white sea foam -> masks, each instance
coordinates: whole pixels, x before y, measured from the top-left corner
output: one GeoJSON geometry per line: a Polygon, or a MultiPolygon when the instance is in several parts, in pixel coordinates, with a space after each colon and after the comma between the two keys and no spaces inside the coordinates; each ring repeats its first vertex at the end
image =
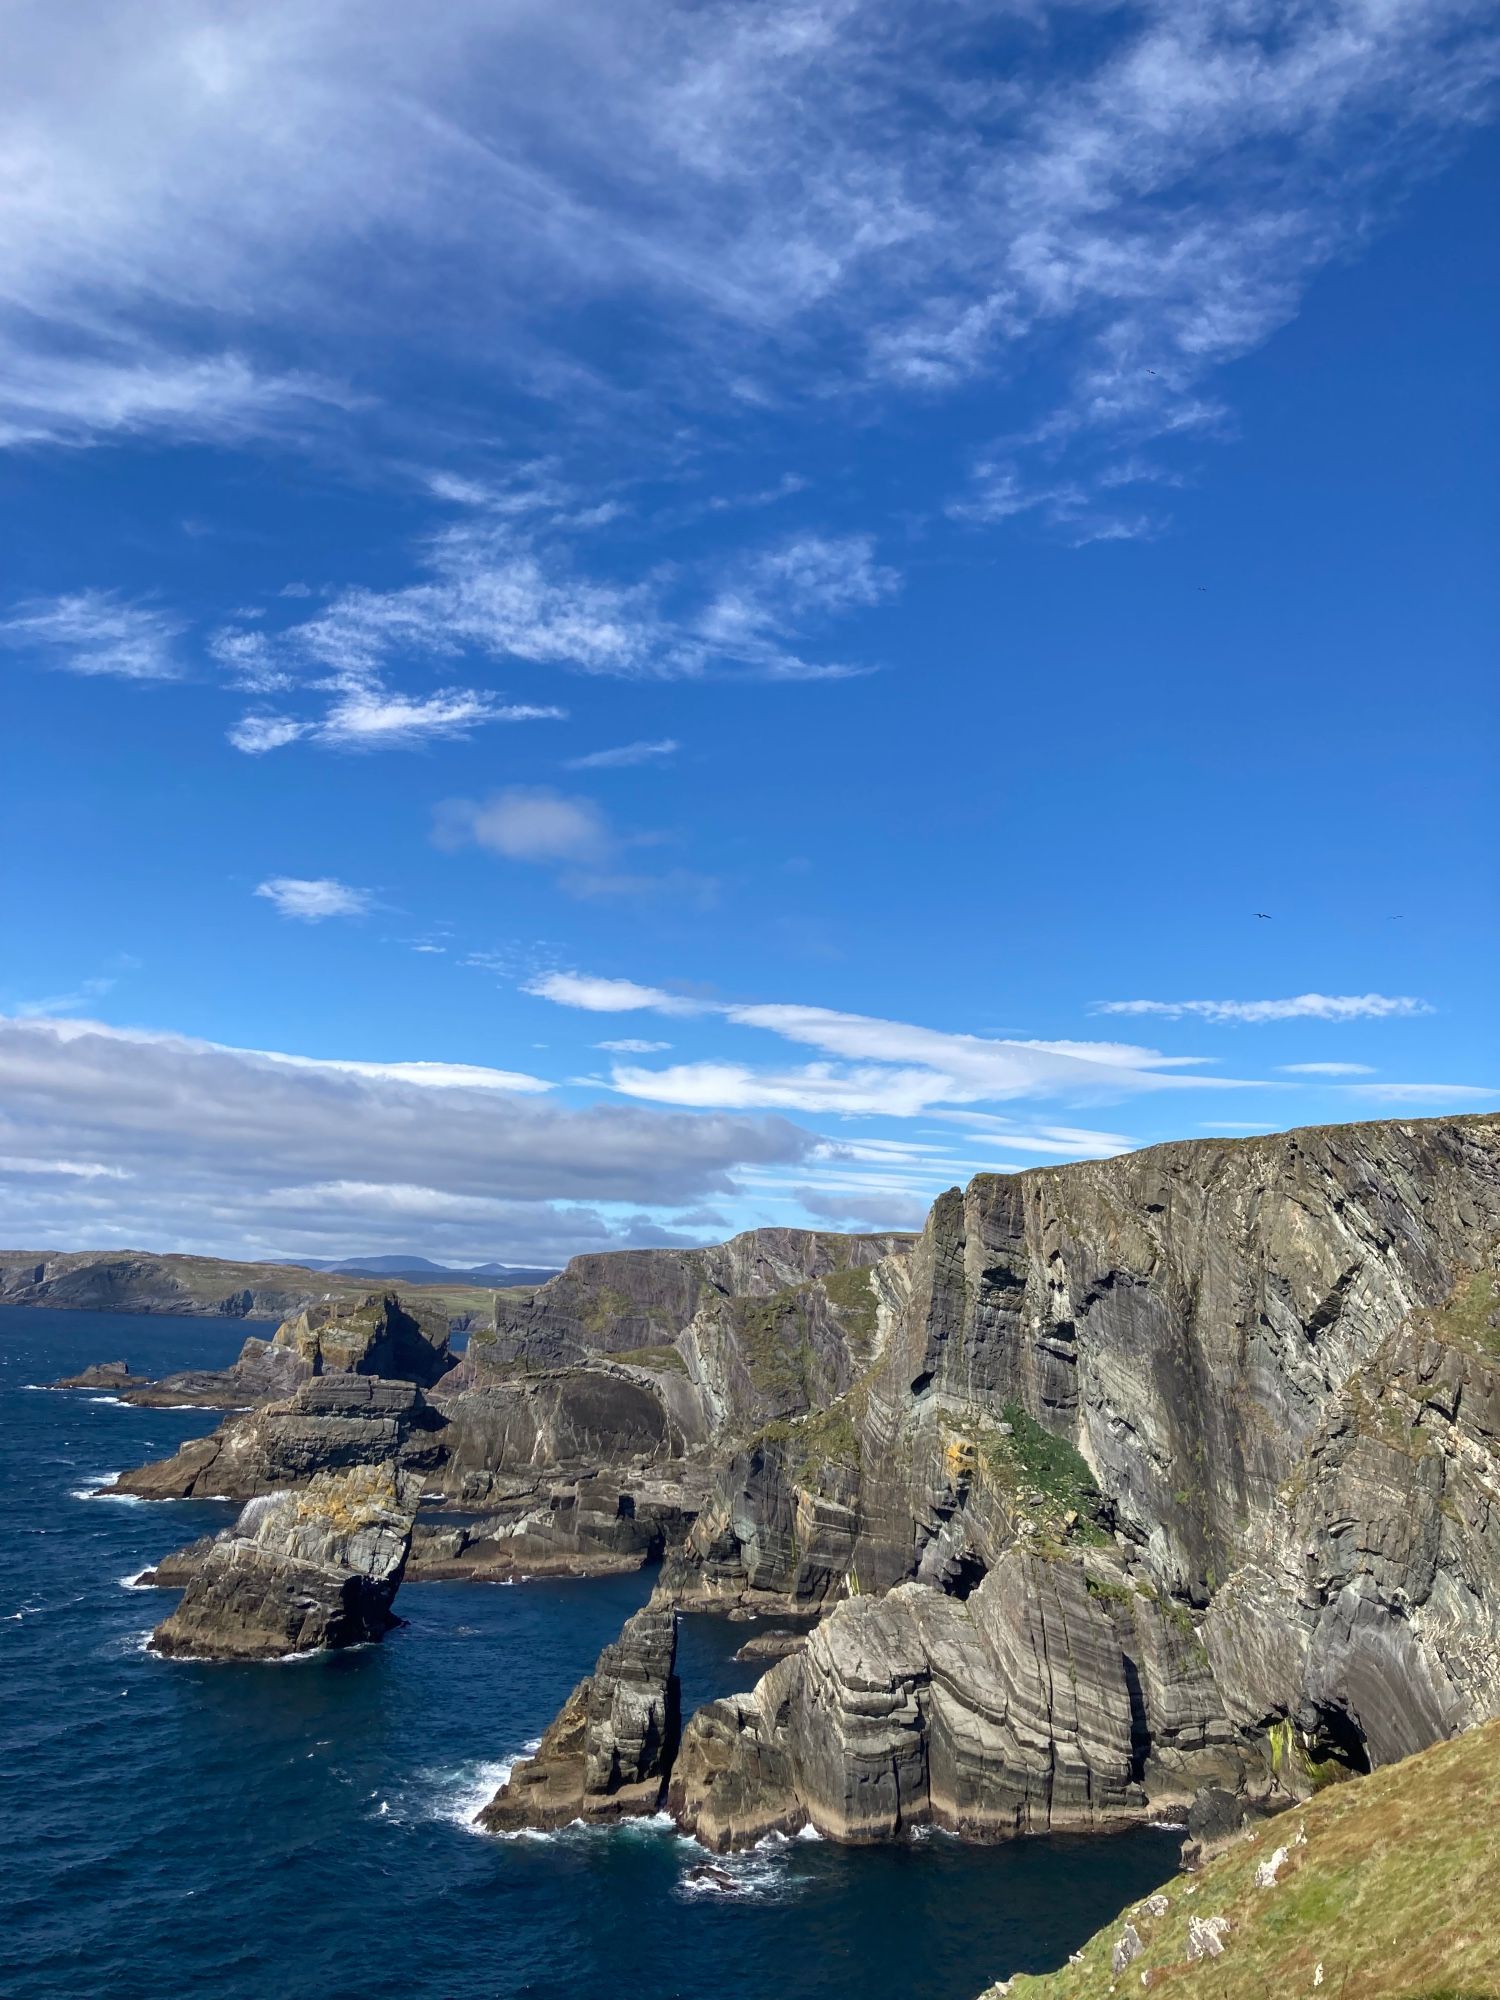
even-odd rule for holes
{"type": "Polygon", "coordinates": [[[524,1752],[507,1760],[473,1763],[443,1774],[430,1774],[441,1788],[431,1804],[431,1816],[458,1826],[469,1832],[480,1832],[476,1822],[478,1813],[507,1781],[524,1752]]]}
{"type": "Polygon", "coordinates": [[[1149,1828],[1153,1830],[1184,1833],[1188,1830],[1187,1821],[1161,1820],[1148,1822],[1149,1828]]]}
{"type": "Polygon", "coordinates": [[[120,1587],[129,1590],[149,1590],[155,1587],[144,1583],[140,1580],[151,1573],[153,1566],[148,1566],[132,1574],[119,1579],[120,1587]]]}
{"type": "Polygon", "coordinates": [[[93,1405],[105,1405],[117,1407],[130,1407],[120,1397],[108,1394],[90,1395],[87,1400],[93,1405]]]}

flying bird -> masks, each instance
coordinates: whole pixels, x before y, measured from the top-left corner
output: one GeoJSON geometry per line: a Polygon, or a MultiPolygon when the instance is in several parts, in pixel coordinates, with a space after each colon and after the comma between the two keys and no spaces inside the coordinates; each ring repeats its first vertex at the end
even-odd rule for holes
{"type": "Polygon", "coordinates": [[[1265,912],[1255,912],[1256,917],[1261,920],[1272,920],[1270,914],[1265,912]]]}

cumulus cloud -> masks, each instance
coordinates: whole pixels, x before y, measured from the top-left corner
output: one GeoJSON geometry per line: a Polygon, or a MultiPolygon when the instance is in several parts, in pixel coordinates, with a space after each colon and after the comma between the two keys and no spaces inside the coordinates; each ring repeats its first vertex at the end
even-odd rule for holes
{"type": "Polygon", "coordinates": [[[1406,1018],[1433,1012],[1429,1002],[1411,996],[1359,995],[1328,995],[1308,993],[1286,998],[1250,1000],[1120,1000],[1095,1002],[1094,1012],[1108,1014],[1178,1018],[1194,1015],[1218,1023],[1254,1024],[1303,1018],[1330,1021],[1361,1019],[1406,1018]]]}
{"type": "Polygon", "coordinates": [[[636,1038],[619,1038],[619,1039],[600,1041],[593,1046],[602,1051],[627,1054],[646,1054],[662,1052],[670,1048],[671,1044],[665,1041],[655,1041],[636,1038]]]}
{"type": "Polygon", "coordinates": [[[277,875],[260,883],[252,893],[271,902],[282,917],[313,924],[337,916],[360,916],[368,913],[373,903],[372,892],[350,886],[333,878],[296,878],[277,875]]]}
{"type": "Polygon", "coordinates": [[[6,1195],[13,1229],[36,1242],[173,1244],[253,1254],[347,1254],[351,1227],[362,1243],[409,1247],[415,1225],[435,1248],[545,1261],[574,1248],[616,1246],[624,1223],[610,1209],[674,1210],[733,1192],[740,1167],[801,1161],[817,1141],[786,1120],[663,1112],[616,1102],[577,1110],[548,1100],[545,1080],[471,1065],[362,1061],[225,1047],[172,1035],[85,1022],[0,1019],[0,1150],[26,1185],[6,1195]],[[83,1178],[44,1173],[58,1161],[100,1166],[102,1174],[83,1178]]]}
{"type": "Polygon", "coordinates": [[[85,676],[108,676],[141,682],[178,679],[182,671],[177,644],[186,627],[184,621],[151,604],[129,600],[114,592],[90,589],[21,605],[0,623],[0,643],[34,657],[44,665],[85,676]]]}

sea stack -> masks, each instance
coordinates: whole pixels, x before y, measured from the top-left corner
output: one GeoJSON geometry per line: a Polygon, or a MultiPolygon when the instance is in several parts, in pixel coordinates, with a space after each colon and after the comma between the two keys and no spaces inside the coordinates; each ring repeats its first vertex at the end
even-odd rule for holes
{"type": "Polygon", "coordinates": [[[304,1489],[251,1499],[232,1528],[217,1538],[194,1569],[177,1609],[152,1635],[152,1650],[167,1657],[223,1660],[269,1660],[312,1650],[340,1648],[380,1639],[397,1621],[390,1608],[405,1568],[418,1495],[418,1482],[385,1466],[370,1465],[317,1474],[304,1489]]]}
{"type": "Polygon", "coordinates": [[[580,1820],[599,1822],[654,1813],[661,1805],[680,1730],[680,1691],[675,1669],[677,1617],[671,1609],[649,1605],[627,1620],[618,1640],[603,1648],[593,1674],[578,1685],[545,1735],[535,1756],[516,1765],[509,1780],[477,1818],[487,1831],[549,1830],[580,1820]]]}

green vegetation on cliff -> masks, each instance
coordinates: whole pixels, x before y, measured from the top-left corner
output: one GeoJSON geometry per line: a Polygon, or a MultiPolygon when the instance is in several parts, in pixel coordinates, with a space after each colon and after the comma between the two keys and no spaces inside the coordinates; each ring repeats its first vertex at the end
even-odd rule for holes
{"type": "Polygon", "coordinates": [[[1047,1975],[1019,1975],[989,1992],[1013,2000],[1097,2000],[1125,1992],[1235,2000],[1318,1993],[1334,2000],[1492,2000],[1500,1995],[1500,1842],[1493,1833],[1500,1813],[1500,1727],[1497,1721],[1349,1783],[1336,1785],[1236,1842],[1194,1875],[1176,1877],[1154,1898],[1126,1911],[1084,1945],[1077,1961],[1047,1975]],[[1189,1958],[1190,1927],[1225,1918],[1217,1955],[1189,1958]],[[1129,1923],[1142,1947],[1117,1973],[1111,1964],[1129,1923]]]}

